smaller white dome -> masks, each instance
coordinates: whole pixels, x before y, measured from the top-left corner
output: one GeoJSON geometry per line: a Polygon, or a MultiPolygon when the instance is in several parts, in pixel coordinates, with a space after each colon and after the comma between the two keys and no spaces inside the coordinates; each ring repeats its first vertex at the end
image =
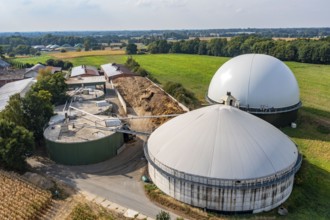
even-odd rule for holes
{"type": "Polygon", "coordinates": [[[290,69],[281,61],[269,55],[257,54],[245,54],[232,58],[220,67],[213,77],[209,86],[207,98],[212,102],[217,103],[221,103],[221,100],[228,92],[239,101],[240,108],[259,109],[267,108],[268,109],[281,109],[294,106],[292,107],[296,109],[300,107],[299,88],[295,77],[290,69]]]}

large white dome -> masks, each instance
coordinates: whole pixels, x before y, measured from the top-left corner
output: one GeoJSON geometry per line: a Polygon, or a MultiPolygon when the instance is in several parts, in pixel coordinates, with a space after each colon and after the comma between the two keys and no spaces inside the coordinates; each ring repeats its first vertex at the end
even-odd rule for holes
{"type": "Polygon", "coordinates": [[[147,150],[151,160],[168,168],[174,170],[188,174],[210,178],[245,180],[273,176],[277,173],[285,172],[293,167],[297,161],[298,155],[297,149],[295,145],[288,137],[275,127],[259,118],[234,107],[222,105],[213,105],[183,114],[169,121],[161,126],[153,132],[148,141],[147,150]]]}
{"type": "Polygon", "coordinates": [[[221,103],[221,99],[230,91],[232,96],[239,100],[240,108],[246,109],[249,108],[250,112],[257,111],[264,109],[268,109],[280,111],[286,111],[289,106],[289,110],[300,108],[299,88],[295,77],[289,68],[281,61],[271,56],[260,54],[247,54],[232,58],[220,67],[213,77],[209,86],[207,98],[212,102],[217,103],[221,103]]]}

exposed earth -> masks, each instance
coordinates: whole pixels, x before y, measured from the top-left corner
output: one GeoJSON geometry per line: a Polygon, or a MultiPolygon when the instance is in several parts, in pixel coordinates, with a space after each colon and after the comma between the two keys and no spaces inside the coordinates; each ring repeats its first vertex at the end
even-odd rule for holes
{"type": "MultiPolygon", "coordinates": [[[[185,112],[179,104],[179,103],[174,100],[170,97],[162,90],[154,84],[149,80],[143,77],[137,76],[132,77],[124,77],[115,79],[113,82],[115,86],[134,112],[130,112],[140,116],[155,115],[159,115],[180,114],[185,112]]],[[[147,124],[145,124],[145,128],[149,130],[153,130],[168,120],[170,119],[165,117],[163,118],[157,118],[153,119],[147,124]]]]}

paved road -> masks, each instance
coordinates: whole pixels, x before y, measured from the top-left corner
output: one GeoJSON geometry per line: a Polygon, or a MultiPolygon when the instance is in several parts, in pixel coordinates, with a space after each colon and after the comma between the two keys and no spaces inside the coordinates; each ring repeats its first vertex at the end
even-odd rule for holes
{"type": "MultiPolygon", "coordinates": [[[[124,207],[138,211],[138,212],[153,218],[162,210],[149,200],[145,195],[142,182],[141,181],[141,177],[146,167],[146,161],[143,157],[143,149],[142,151],[143,142],[140,138],[135,143],[127,144],[126,148],[122,153],[111,159],[101,163],[83,166],[67,166],[55,164],[47,159],[39,158],[40,159],[35,158],[29,159],[29,163],[37,170],[46,174],[52,176],[69,184],[79,190],[88,192],[116,203],[124,207]]],[[[173,218],[171,219],[176,219],[177,215],[171,214],[173,218]]]]}

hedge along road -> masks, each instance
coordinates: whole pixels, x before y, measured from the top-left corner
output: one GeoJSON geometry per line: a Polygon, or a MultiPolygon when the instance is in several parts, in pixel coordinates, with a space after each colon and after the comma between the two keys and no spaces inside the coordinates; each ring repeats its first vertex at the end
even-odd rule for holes
{"type": "MultiPolygon", "coordinates": [[[[126,149],[121,153],[113,158],[97,164],[78,166],[68,166],[56,164],[50,160],[43,158],[41,161],[36,158],[29,158],[28,162],[34,169],[47,175],[53,177],[66,183],[80,191],[84,191],[106,199],[129,209],[132,209],[144,215],[154,218],[162,209],[154,204],[146,197],[141,179],[147,163],[144,158],[143,149],[143,140],[138,138],[135,142],[126,145],[126,149]]],[[[176,219],[178,216],[172,213],[171,212],[172,219],[176,219]]]]}

